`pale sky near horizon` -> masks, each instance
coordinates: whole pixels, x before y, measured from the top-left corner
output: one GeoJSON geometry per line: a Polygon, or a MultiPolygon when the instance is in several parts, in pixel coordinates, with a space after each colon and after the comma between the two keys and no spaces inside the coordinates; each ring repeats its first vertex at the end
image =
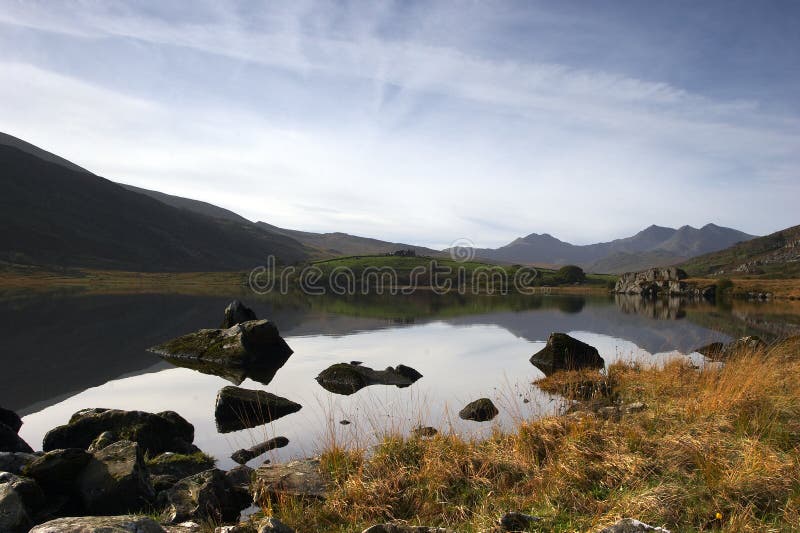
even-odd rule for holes
{"type": "Polygon", "coordinates": [[[632,0],[526,2],[216,2],[45,2],[0,0],[0,130],[47,149],[109,179],[214,203],[256,220],[307,231],[337,231],[440,248],[462,237],[482,246],[498,246],[535,231],[581,245],[627,236],[652,224],[675,227],[713,223],[763,235],[800,222],[800,3],[789,0],[644,2],[632,0]]]}

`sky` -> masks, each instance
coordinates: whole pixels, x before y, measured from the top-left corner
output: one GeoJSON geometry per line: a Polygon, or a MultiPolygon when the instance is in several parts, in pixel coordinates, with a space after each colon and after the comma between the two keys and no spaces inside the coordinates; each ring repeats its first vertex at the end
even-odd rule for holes
{"type": "Polygon", "coordinates": [[[761,235],[800,223],[800,2],[791,1],[598,1],[306,2],[139,1],[133,2],[0,0],[0,130],[47,149],[109,179],[209,202],[281,227],[321,232],[336,231],[440,248],[465,238],[479,246],[496,247],[531,233],[548,233],[577,245],[626,237],[652,224],[674,227],[714,223],[761,235]]]}

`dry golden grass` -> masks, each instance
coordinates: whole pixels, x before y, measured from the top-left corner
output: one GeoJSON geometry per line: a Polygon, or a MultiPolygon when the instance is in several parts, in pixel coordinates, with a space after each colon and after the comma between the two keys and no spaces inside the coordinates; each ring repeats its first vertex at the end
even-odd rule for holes
{"type": "MultiPolygon", "coordinates": [[[[763,293],[772,293],[774,298],[785,299],[800,299],[800,279],[795,278],[785,279],[760,279],[732,278],[733,286],[731,293],[735,296],[745,296],[748,292],[763,293]]],[[[713,285],[720,280],[712,278],[688,278],[687,282],[701,286],[713,285]]]]}
{"type": "Polygon", "coordinates": [[[575,391],[574,384],[598,379],[614,390],[592,397],[594,411],[521,422],[516,431],[479,441],[446,434],[427,439],[390,435],[373,450],[348,450],[335,446],[323,451],[323,463],[335,479],[335,488],[325,502],[283,498],[270,504],[269,512],[302,531],[358,531],[374,523],[397,520],[415,524],[447,526],[456,531],[487,531],[503,512],[514,509],[542,517],[532,531],[593,531],[622,517],[633,517],[677,531],[793,531],[800,527],[800,341],[794,340],[764,351],[741,353],[723,365],[709,365],[700,370],[683,361],[672,361],[659,368],[618,364],[609,367],[608,376],[583,372],[549,378],[543,383],[558,390],[575,391]],[[621,416],[601,417],[596,407],[616,405],[621,416]],[[624,406],[642,401],[648,408],[628,414],[624,406]]]}

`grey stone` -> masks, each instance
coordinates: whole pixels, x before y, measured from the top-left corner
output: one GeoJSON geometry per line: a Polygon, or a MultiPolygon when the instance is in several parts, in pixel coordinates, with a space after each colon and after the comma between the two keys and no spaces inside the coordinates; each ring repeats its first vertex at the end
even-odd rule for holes
{"type": "Polygon", "coordinates": [[[616,523],[600,530],[596,533],[642,533],[646,532],[663,533],[671,533],[667,529],[660,527],[654,527],[646,524],[634,519],[628,518],[624,518],[616,523]]]}
{"type": "Polygon", "coordinates": [[[324,499],[330,488],[330,479],[320,470],[320,463],[318,459],[305,459],[286,463],[270,465],[263,465],[255,471],[253,486],[254,501],[258,504],[266,503],[272,496],[282,494],[324,499]]]}
{"type": "Polygon", "coordinates": [[[33,449],[17,434],[17,431],[3,423],[0,423],[0,452],[15,452],[32,453],[33,449]]]}
{"type": "Polygon", "coordinates": [[[289,439],[282,436],[278,436],[256,445],[248,449],[239,449],[230,456],[236,462],[242,465],[255,458],[273,449],[284,447],[289,444],[289,439]]]}
{"type": "Polygon", "coordinates": [[[530,358],[530,362],[547,375],[562,370],[572,370],[586,368],[604,368],[604,361],[595,348],[564,333],[551,333],[544,348],[530,358]]]}
{"type": "Polygon", "coordinates": [[[31,529],[30,533],[165,533],[165,529],[151,518],[145,516],[126,515],[122,516],[91,516],[60,518],[39,525],[31,529]]]}
{"type": "Polygon", "coordinates": [[[481,398],[468,404],[459,412],[459,416],[461,419],[482,422],[492,420],[500,412],[489,398],[481,398]]]}
{"type": "Polygon", "coordinates": [[[254,311],[246,306],[238,300],[234,300],[225,308],[223,321],[220,327],[222,329],[230,328],[241,323],[258,319],[254,311]]]}
{"type": "Polygon", "coordinates": [[[131,441],[118,441],[95,452],[78,479],[77,485],[84,507],[89,514],[116,514],[142,510],[151,505],[155,497],[155,492],[150,483],[141,452],[137,444],[131,441]]]}
{"type": "Polygon", "coordinates": [[[217,429],[223,433],[259,426],[300,410],[302,406],[285,398],[259,390],[250,390],[227,385],[219,391],[216,399],[215,414],[217,429]]]}
{"type": "Polygon", "coordinates": [[[221,522],[231,522],[237,520],[241,511],[247,504],[243,505],[222,471],[214,468],[188,477],[181,480],[159,497],[167,508],[167,523],[178,523],[190,520],[202,520],[209,519],[221,522]]]}

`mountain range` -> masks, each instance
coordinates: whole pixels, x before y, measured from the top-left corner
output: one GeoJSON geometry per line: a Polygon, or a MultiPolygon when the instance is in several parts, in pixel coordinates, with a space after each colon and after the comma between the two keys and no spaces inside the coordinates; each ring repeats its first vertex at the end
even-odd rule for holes
{"type": "MultiPolygon", "coordinates": [[[[338,256],[380,254],[411,248],[421,255],[437,256],[449,252],[338,232],[318,233],[281,228],[265,222],[253,222],[230,210],[208,203],[114,182],[99,176],[65,159],[10,135],[0,133],[0,185],[4,193],[0,202],[0,261],[39,265],[153,271],[245,270],[263,263],[270,253],[286,264],[338,256]]],[[[676,229],[653,225],[630,237],[588,245],[573,245],[546,234],[533,233],[496,249],[475,249],[476,257],[488,262],[545,265],[577,264],[590,271],[613,273],[674,264],[748,240],[754,236],[733,229],[707,224],[700,229],[686,226],[676,229]]]]}

